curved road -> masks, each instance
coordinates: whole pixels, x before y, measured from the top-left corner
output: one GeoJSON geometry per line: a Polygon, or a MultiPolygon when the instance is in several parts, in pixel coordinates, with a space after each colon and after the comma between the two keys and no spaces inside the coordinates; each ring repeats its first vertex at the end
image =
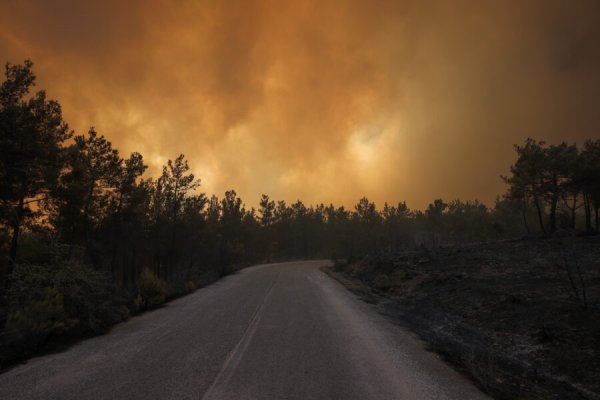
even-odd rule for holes
{"type": "Polygon", "coordinates": [[[483,399],[487,398],[466,379],[446,365],[435,355],[424,350],[419,341],[375,312],[371,307],[357,299],[319,269],[326,261],[313,261],[254,266],[170,303],[161,309],[139,316],[117,326],[108,334],[83,341],[64,352],[33,359],[0,375],[0,399],[8,399],[286,399],[483,399]]]}

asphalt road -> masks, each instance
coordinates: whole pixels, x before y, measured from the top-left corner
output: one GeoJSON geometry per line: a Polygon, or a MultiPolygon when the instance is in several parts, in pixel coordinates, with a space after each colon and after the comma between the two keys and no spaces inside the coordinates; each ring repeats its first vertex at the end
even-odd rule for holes
{"type": "Polygon", "coordinates": [[[158,310],[141,315],[115,327],[109,334],[83,341],[64,352],[33,359],[0,375],[0,399],[246,399],[482,399],[487,398],[465,378],[448,366],[410,334],[391,323],[318,269],[325,263],[312,261],[254,266],[173,302],[158,310]]]}

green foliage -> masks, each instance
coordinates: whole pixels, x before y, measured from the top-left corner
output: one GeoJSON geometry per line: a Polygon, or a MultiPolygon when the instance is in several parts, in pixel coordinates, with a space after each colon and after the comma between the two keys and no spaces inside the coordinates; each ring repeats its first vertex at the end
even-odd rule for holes
{"type": "Polygon", "coordinates": [[[52,231],[45,229],[35,229],[37,230],[25,231],[21,236],[19,242],[19,259],[21,264],[33,264],[42,265],[53,259],[55,250],[52,245],[52,231]]]}
{"type": "Polygon", "coordinates": [[[163,304],[166,298],[166,283],[155,275],[153,272],[148,269],[144,269],[139,280],[139,297],[140,307],[143,309],[150,309],[155,308],[163,304]]]}
{"type": "Polygon", "coordinates": [[[43,287],[26,301],[14,308],[8,317],[6,328],[9,335],[17,336],[24,342],[32,345],[36,347],[45,342],[49,337],[58,336],[68,333],[78,321],[69,317],[64,307],[64,299],[62,295],[56,288],[48,287],[43,287]]]}
{"type": "Polygon", "coordinates": [[[43,341],[47,337],[60,334],[100,333],[106,330],[109,326],[128,317],[128,310],[125,306],[126,300],[118,301],[114,287],[104,274],[84,266],[70,264],[53,266],[20,264],[15,269],[11,277],[11,283],[8,294],[9,302],[9,313],[7,327],[9,334],[28,340],[43,341]]]}
{"type": "Polygon", "coordinates": [[[112,325],[129,317],[129,311],[127,307],[129,298],[118,293],[106,274],[88,267],[72,264],[67,264],[55,271],[54,285],[64,297],[65,307],[69,314],[80,322],[77,327],[80,331],[98,333],[106,331],[112,325]]]}
{"type": "Polygon", "coordinates": [[[197,286],[195,282],[193,281],[187,281],[186,284],[186,289],[188,293],[194,292],[197,288],[197,286]]]}

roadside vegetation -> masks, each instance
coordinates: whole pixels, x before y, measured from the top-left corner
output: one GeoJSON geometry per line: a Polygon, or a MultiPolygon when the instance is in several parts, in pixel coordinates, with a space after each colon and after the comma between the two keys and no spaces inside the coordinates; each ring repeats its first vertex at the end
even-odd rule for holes
{"type": "MultiPolygon", "coordinates": [[[[599,230],[600,186],[600,140],[576,144],[548,144],[531,139],[516,147],[516,161],[504,179],[509,188],[490,208],[476,200],[434,200],[424,211],[412,209],[404,202],[378,207],[365,196],[351,209],[329,204],[306,205],[299,200],[290,204],[263,195],[256,208],[247,206],[233,189],[221,196],[202,194],[200,180],[192,174],[183,154],[168,161],[159,176],[147,177],[145,160],[140,153],[122,154],[94,127],[85,133],[73,132],[64,120],[59,102],[49,99],[44,90],[34,93],[35,77],[30,60],[20,65],[7,64],[0,88],[0,277],[0,368],[79,337],[101,333],[135,313],[160,306],[164,301],[190,292],[252,263],[292,259],[323,258],[346,259],[347,273],[374,290],[399,296],[394,281],[411,282],[413,288],[422,287],[411,275],[432,277],[434,272],[426,270],[431,264],[442,270],[447,247],[520,238],[596,235],[599,230]],[[427,252],[429,262],[417,263],[414,271],[392,268],[364,280],[360,274],[370,275],[374,260],[390,260],[412,251],[427,252]]],[[[597,313],[593,273],[596,264],[566,256],[541,269],[555,271],[559,263],[570,296],[588,313],[597,313]]],[[[522,264],[516,264],[510,269],[498,270],[495,276],[510,280],[522,264]]]]}

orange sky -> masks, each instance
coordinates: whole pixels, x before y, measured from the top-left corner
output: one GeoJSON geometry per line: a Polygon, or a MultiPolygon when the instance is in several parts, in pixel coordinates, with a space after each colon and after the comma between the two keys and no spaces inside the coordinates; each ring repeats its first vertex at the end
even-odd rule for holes
{"type": "Polygon", "coordinates": [[[498,175],[507,173],[514,156],[512,145],[530,136],[554,142],[562,140],[581,143],[586,138],[600,138],[600,7],[598,1],[489,1],[242,1],[0,0],[0,61],[21,62],[28,57],[34,61],[39,86],[62,103],[66,120],[80,134],[93,125],[123,153],[141,151],[154,174],[167,159],[185,153],[206,194],[221,194],[234,187],[248,205],[256,205],[262,192],[279,199],[352,205],[364,194],[379,204],[407,200],[409,207],[422,208],[435,198],[477,198],[489,204],[505,188],[498,175]]]}

